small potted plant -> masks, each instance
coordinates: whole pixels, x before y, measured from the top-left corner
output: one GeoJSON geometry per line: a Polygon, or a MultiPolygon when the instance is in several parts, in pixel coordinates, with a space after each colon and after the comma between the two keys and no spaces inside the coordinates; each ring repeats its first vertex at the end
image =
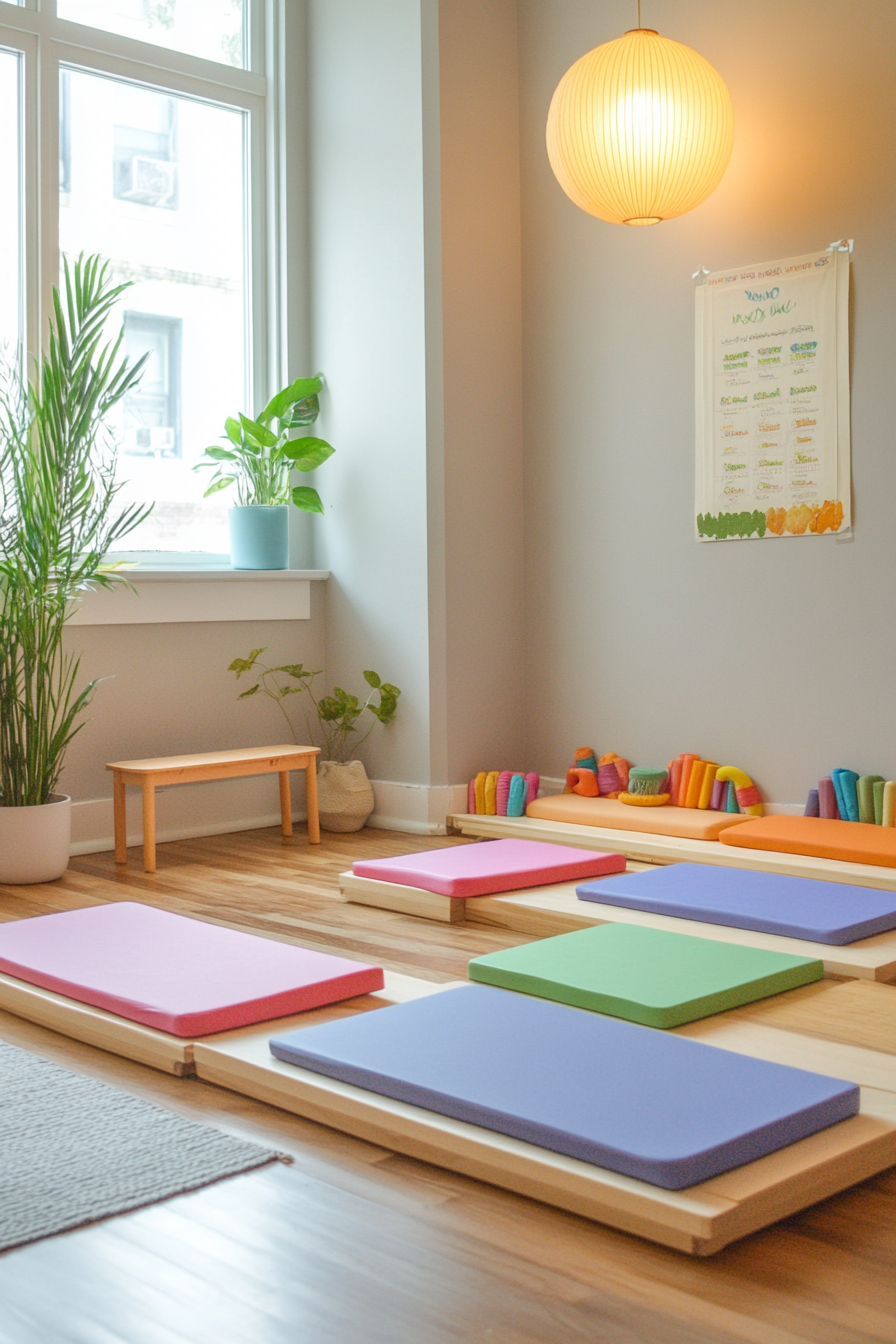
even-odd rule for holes
{"type": "Polygon", "coordinates": [[[254,421],[242,414],[225,419],[224,446],[210,445],[194,469],[214,468],[205,497],[236,484],[238,504],[229,510],[232,567],[239,569],[286,569],[289,562],[288,533],[288,511],[290,503],[304,512],[323,513],[323,507],[317,491],[309,486],[290,486],[291,471],[311,472],[335,452],[329,442],[313,436],[291,437],[295,430],[312,425],[319,415],[319,393],[323,384],[322,374],[310,378],[300,378],[277,393],[254,421]]]}
{"type": "Polygon", "coordinates": [[[55,287],[47,353],[37,362],[33,384],[28,388],[18,367],[7,367],[0,386],[0,883],[41,883],[59,878],[69,864],[72,799],[56,791],[68,746],[80,728],[97,680],[79,687],[79,658],[63,649],[64,626],[76,600],[87,590],[121,583],[124,577],[104,557],[151,512],[151,505],[116,506],[115,446],[105,422],[110,411],[139,380],[145,359],[131,366],[119,354],[122,337],[104,344],[105,321],[128,284],[111,285],[106,261],[82,255],[72,267],[64,263],[64,300],[55,287]]]}
{"type": "Polygon", "coordinates": [[[301,663],[271,667],[260,661],[264,648],[251,650],[247,658],[236,658],[227,668],[239,678],[249,673],[259,679],[238,697],[242,700],[262,693],[279,705],[294,741],[299,741],[285,704],[292,696],[307,693],[317,724],[311,724],[306,708],[305,717],[306,730],[312,744],[321,746],[322,754],[318,769],[320,823],[325,830],[348,833],[361,829],[374,809],[375,799],[363,763],[357,759],[349,759],[366,740],[376,723],[387,724],[395,719],[400,689],[383,681],[375,671],[367,670],[362,673],[371,690],[364,701],[337,686],[331,694],[316,698],[313,685],[320,672],[306,669],[301,663]],[[364,731],[356,725],[368,713],[372,716],[364,731]]]}

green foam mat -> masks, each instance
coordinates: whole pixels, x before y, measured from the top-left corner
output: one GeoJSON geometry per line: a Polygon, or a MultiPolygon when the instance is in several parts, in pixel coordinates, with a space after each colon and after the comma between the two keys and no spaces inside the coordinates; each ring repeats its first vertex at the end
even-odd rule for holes
{"type": "Polygon", "coordinates": [[[606,924],[479,957],[468,963],[469,979],[660,1028],[671,1028],[800,986],[823,978],[823,961],[625,924],[606,924]]]}

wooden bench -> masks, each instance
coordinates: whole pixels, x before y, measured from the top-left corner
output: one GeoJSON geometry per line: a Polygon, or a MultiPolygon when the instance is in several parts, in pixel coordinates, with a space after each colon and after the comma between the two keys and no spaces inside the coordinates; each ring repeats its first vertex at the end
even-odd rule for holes
{"type": "Polygon", "coordinates": [[[106,768],[114,773],[114,802],[115,863],[127,864],[127,839],[125,789],[128,784],[141,787],[143,792],[143,832],[144,870],[151,873],[156,871],[155,787],[275,773],[279,774],[282,833],[287,837],[293,834],[289,771],[305,769],[309,842],[320,843],[316,764],[319,748],[308,746],[291,746],[277,745],[152,759],[124,761],[107,764],[106,768]]]}

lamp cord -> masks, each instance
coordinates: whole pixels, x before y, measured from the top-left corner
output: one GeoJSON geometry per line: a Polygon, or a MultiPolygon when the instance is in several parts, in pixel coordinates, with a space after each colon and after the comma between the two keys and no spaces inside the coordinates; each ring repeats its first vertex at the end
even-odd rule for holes
{"type": "Polygon", "coordinates": [[[641,0],[637,0],[638,20],[638,29],[640,29],[642,25],[641,20],[641,0]]]}

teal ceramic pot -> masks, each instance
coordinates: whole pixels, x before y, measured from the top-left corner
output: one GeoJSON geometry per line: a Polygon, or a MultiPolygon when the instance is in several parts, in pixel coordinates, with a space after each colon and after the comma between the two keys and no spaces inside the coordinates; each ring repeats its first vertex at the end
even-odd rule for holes
{"type": "Polygon", "coordinates": [[[289,561],[288,505],[273,506],[247,505],[232,507],[229,512],[231,564],[234,569],[263,570],[287,569],[289,561]]]}

